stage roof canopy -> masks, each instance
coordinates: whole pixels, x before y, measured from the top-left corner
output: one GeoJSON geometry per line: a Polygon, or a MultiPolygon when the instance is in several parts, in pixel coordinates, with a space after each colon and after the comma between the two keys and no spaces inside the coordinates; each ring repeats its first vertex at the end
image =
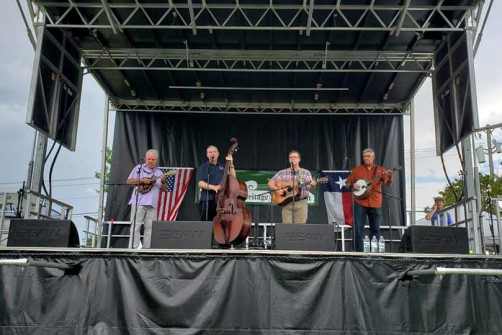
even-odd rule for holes
{"type": "Polygon", "coordinates": [[[261,0],[189,0],[183,1],[135,0],[52,0],[35,2],[46,14],[46,26],[49,30],[60,29],[69,32],[82,52],[86,71],[90,71],[109,95],[117,110],[147,110],[162,111],[280,113],[372,113],[405,114],[410,99],[426,77],[432,73],[434,54],[449,32],[474,29],[481,13],[482,0],[293,0],[283,1],[261,0]]]}

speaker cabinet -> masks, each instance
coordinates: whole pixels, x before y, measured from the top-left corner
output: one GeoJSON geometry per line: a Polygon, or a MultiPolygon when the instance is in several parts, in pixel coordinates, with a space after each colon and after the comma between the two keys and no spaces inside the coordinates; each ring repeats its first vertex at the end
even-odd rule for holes
{"type": "Polygon", "coordinates": [[[152,233],[151,248],[172,249],[211,249],[212,229],[212,222],[208,221],[154,221],[153,224],[152,233]]]}
{"type": "Polygon", "coordinates": [[[424,226],[410,226],[403,235],[401,242],[401,251],[408,253],[423,253],[446,254],[468,254],[469,251],[467,229],[466,228],[448,227],[424,226]]]}
{"type": "Polygon", "coordinates": [[[328,224],[275,224],[275,240],[276,250],[291,250],[314,251],[334,251],[334,242],[335,238],[333,226],[328,224]]]}
{"type": "Polygon", "coordinates": [[[79,239],[78,232],[73,222],[69,220],[48,220],[26,219],[11,219],[7,245],[7,246],[14,247],[79,247],[79,239]]]}

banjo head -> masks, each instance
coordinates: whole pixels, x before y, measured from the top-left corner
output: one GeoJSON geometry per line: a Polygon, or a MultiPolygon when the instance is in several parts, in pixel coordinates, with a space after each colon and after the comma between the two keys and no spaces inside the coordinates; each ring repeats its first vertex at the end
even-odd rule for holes
{"type": "Polygon", "coordinates": [[[353,190],[353,194],[357,197],[363,197],[368,193],[369,193],[368,183],[366,180],[362,179],[361,179],[354,183],[360,187],[360,189],[358,190],[353,190]]]}

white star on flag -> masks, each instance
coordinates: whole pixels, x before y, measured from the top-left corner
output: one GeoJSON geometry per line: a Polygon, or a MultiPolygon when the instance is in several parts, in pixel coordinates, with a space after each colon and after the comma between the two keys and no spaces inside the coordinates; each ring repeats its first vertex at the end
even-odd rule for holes
{"type": "Polygon", "coordinates": [[[340,191],[344,186],[345,188],[347,178],[343,179],[339,176],[338,179],[338,181],[334,183],[337,184],[338,184],[340,188],[340,191]]]}

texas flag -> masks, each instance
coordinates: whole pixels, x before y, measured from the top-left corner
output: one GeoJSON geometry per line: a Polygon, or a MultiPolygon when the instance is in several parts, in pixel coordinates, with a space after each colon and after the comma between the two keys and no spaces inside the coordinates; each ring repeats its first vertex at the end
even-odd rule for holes
{"type": "Polygon", "coordinates": [[[350,189],[344,186],[350,171],[322,171],[323,176],[328,177],[328,183],[324,184],[323,188],[324,192],[324,197],[329,223],[346,224],[352,226],[353,222],[353,212],[352,193],[350,189]]]}

